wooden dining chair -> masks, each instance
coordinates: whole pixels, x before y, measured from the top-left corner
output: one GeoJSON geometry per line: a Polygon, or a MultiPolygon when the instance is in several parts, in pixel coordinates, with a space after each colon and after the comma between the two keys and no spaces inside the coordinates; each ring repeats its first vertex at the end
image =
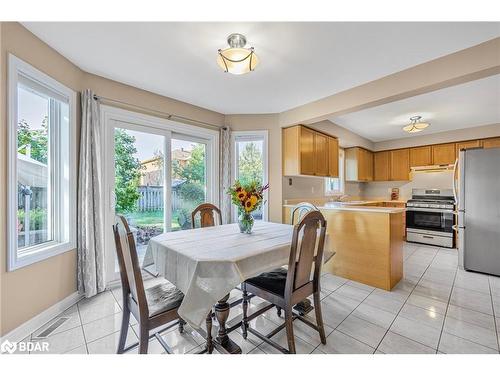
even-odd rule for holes
{"type": "Polygon", "coordinates": [[[220,209],[216,206],[210,203],[202,203],[194,209],[191,216],[192,218],[192,229],[196,228],[196,220],[199,215],[200,224],[198,225],[203,228],[204,227],[208,227],[222,224],[222,215],[220,209]]]}
{"type": "Polygon", "coordinates": [[[318,209],[314,204],[307,202],[301,202],[295,206],[291,212],[291,215],[290,224],[294,225],[301,221],[302,217],[309,212],[314,211],[318,211],[318,209]]]}
{"type": "Polygon", "coordinates": [[[167,280],[155,286],[145,289],[139,264],[134,237],[125,218],[117,214],[113,229],[122,286],[123,308],[123,314],[117,353],[121,354],[137,346],[137,343],[125,348],[127,333],[129,328],[130,314],[132,314],[139,323],[139,354],[147,354],[149,339],[154,336],[169,354],[173,351],[162,338],[160,334],[178,324],[181,333],[183,329],[183,323],[178,314],[178,309],[184,297],[183,293],[167,280]],[[163,329],[150,336],[150,330],[172,323],[163,329]]]}
{"type": "Polygon", "coordinates": [[[320,297],[320,278],[326,227],[326,221],[320,211],[311,211],[304,215],[300,222],[294,226],[288,268],[280,268],[249,279],[242,284],[243,294],[243,319],[242,324],[243,336],[246,340],[249,331],[272,346],[284,353],[296,353],[293,329],[293,320],[298,319],[319,332],[321,344],[326,344],[326,340],[321,310],[320,297]],[[274,306],[281,308],[285,313],[285,322],[267,335],[262,334],[249,326],[249,322],[274,306]],[[294,305],[302,301],[313,294],[316,325],[302,316],[293,313],[292,309],[294,305]],[[248,292],[270,302],[270,304],[248,316],[248,292]],[[288,350],[282,347],[271,339],[276,333],[286,327],[288,350]]]}

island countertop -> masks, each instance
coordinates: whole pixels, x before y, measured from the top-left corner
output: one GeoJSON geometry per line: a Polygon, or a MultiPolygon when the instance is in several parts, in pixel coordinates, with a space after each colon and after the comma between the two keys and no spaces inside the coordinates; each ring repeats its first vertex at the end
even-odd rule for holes
{"type": "MultiPolygon", "coordinates": [[[[326,203],[322,205],[318,205],[317,208],[321,210],[328,210],[351,211],[369,212],[384,213],[388,213],[388,214],[404,212],[407,209],[400,207],[382,207],[373,205],[381,201],[363,201],[362,203],[356,202],[351,203],[349,202],[332,202],[326,203]]],[[[292,208],[298,204],[284,204],[283,207],[292,208]]]]}

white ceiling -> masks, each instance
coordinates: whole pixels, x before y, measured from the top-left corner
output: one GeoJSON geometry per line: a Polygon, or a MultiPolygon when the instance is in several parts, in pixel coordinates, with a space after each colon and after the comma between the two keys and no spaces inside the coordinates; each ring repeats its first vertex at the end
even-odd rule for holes
{"type": "Polygon", "coordinates": [[[416,135],[429,134],[458,129],[469,128],[496,123],[500,123],[500,75],[486,78],[428,93],[342,116],[334,117],[329,120],[374,142],[416,136],[405,132],[401,128],[410,122],[409,118],[419,114],[423,119],[431,124],[428,128],[416,135]]]}
{"type": "Polygon", "coordinates": [[[43,23],[28,22],[23,24],[32,32],[84,70],[143,89],[227,114],[238,113],[267,113],[280,112],[313,101],[450,53],[475,45],[500,35],[500,23],[310,23],[115,23],[111,22],[43,23]],[[260,58],[261,63],[254,72],[240,77],[225,73],[216,64],[217,49],[226,47],[226,36],[234,32],[243,33],[260,58]]]}

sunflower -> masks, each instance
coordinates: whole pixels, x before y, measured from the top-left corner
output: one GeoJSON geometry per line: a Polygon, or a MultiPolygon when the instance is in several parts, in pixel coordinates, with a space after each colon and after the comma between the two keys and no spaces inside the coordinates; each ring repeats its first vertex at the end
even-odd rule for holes
{"type": "Polygon", "coordinates": [[[241,201],[243,201],[247,196],[247,192],[243,189],[241,189],[237,194],[237,198],[241,201]]]}

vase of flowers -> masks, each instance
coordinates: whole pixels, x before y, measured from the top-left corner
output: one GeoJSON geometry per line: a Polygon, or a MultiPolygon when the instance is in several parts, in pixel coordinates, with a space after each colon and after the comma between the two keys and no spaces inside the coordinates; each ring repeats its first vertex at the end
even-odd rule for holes
{"type": "Polygon", "coordinates": [[[260,182],[256,180],[251,181],[248,183],[242,183],[237,179],[232,187],[229,188],[228,193],[231,197],[232,203],[236,205],[238,209],[238,221],[240,232],[250,234],[252,231],[254,220],[252,212],[259,209],[262,205],[264,201],[264,191],[268,189],[269,185],[262,186],[260,182]]]}

